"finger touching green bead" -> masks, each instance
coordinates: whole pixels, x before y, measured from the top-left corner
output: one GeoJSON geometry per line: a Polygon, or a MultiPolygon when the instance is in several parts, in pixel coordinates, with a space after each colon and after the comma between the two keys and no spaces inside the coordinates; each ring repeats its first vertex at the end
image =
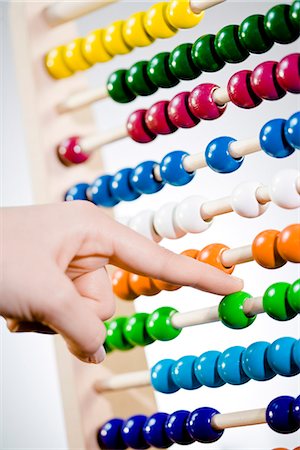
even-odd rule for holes
{"type": "Polygon", "coordinates": [[[191,54],[194,64],[198,67],[204,72],[214,72],[219,70],[223,68],[225,64],[224,60],[218,56],[214,45],[215,39],[215,35],[211,34],[206,34],[195,41],[192,47],[191,54]]]}
{"type": "Polygon", "coordinates": [[[112,349],[117,349],[123,351],[133,348],[133,345],[129,342],[127,340],[124,334],[123,330],[124,330],[127,319],[126,317],[119,317],[108,322],[107,330],[106,343],[107,346],[112,349]]]}
{"type": "Polygon", "coordinates": [[[246,18],[239,27],[238,32],[240,41],[243,45],[250,53],[254,53],[258,54],[263,53],[267,51],[273,46],[274,42],[272,38],[268,35],[264,27],[264,16],[259,14],[255,14],[246,18]]]}
{"type": "Polygon", "coordinates": [[[194,79],[199,76],[201,72],[200,68],[195,65],[192,58],[191,54],[192,48],[192,44],[186,43],[187,44],[182,44],[178,46],[170,53],[169,62],[169,66],[171,71],[173,75],[179,79],[184,80],[190,80],[194,79]]]}
{"type": "Polygon", "coordinates": [[[108,78],[106,87],[109,95],[113,100],[119,103],[127,103],[133,101],[137,96],[132,92],[128,86],[126,81],[126,77],[127,71],[123,69],[121,69],[112,73],[108,78]]]}
{"type": "Polygon", "coordinates": [[[287,294],[287,299],[289,304],[293,311],[297,312],[295,313],[300,313],[300,279],[297,279],[289,288],[287,294]]]}
{"type": "Polygon", "coordinates": [[[276,42],[282,44],[287,44],[295,41],[299,35],[299,31],[293,22],[290,18],[290,6],[286,4],[279,4],[270,9],[265,16],[264,25],[266,31],[269,36],[276,42]]]}
{"type": "Polygon", "coordinates": [[[174,314],[178,312],[176,309],[169,307],[161,307],[154,311],[153,313],[149,315],[146,325],[147,331],[150,336],[155,340],[166,341],[171,340],[175,338],[181,333],[181,329],[174,328],[172,324],[171,319],[174,314]]]}
{"type": "Polygon", "coordinates": [[[247,58],[249,54],[248,50],[244,47],[240,41],[239,36],[239,25],[229,25],[224,27],[217,33],[214,44],[215,45],[215,49],[219,57],[226,62],[231,63],[238,63],[243,61],[247,58]]]}
{"type": "Polygon", "coordinates": [[[126,76],[126,82],[132,92],[136,95],[143,96],[147,96],[152,94],[157,91],[158,87],[154,84],[152,82],[148,75],[147,70],[148,61],[140,61],[135,64],[127,71],[126,76]]]}
{"type": "Polygon", "coordinates": [[[219,317],[222,323],[226,326],[233,329],[242,329],[247,327],[253,323],[257,315],[249,317],[244,313],[243,307],[244,303],[247,298],[251,298],[251,295],[245,292],[241,291],[226,296],[222,299],[219,305],[218,309],[219,317]]]}
{"type": "Polygon", "coordinates": [[[291,4],[289,12],[289,16],[290,20],[293,24],[295,28],[296,29],[300,30],[300,0],[296,0],[291,4]]]}
{"type": "Polygon", "coordinates": [[[287,296],[288,290],[290,288],[290,284],[285,282],[279,282],[271,285],[266,291],[263,296],[263,307],[265,312],[271,317],[276,320],[281,321],[286,321],[291,319],[296,316],[297,313],[290,307],[287,296]]]}
{"type": "Polygon", "coordinates": [[[132,316],[128,318],[123,329],[123,333],[127,341],[131,344],[137,346],[145,346],[154,342],[154,339],[148,334],[146,326],[146,322],[150,314],[144,313],[137,313],[132,316]]]}
{"type": "Polygon", "coordinates": [[[179,83],[179,79],[175,76],[172,73],[169,66],[169,62],[170,52],[163,52],[154,56],[148,63],[147,68],[147,72],[148,76],[152,82],[154,84],[158,87],[165,88],[170,88],[175,86],[179,83]]]}

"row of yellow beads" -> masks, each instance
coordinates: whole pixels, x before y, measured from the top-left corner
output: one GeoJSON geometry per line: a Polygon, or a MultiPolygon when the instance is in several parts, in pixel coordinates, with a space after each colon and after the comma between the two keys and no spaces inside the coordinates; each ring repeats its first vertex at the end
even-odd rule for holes
{"type": "Polygon", "coordinates": [[[173,0],[169,2],[161,2],[154,5],[146,12],[139,12],[132,15],[125,21],[121,20],[114,22],[105,29],[101,29],[93,31],[84,38],[77,38],[65,46],[61,46],[51,50],[46,56],[45,62],[47,69],[51,76],[57,79],[71,76],[74,72],[84,70],[90,68],[93,64],[105,62],[111,59],[116,55],[120,55],[128,53],[135,47],[141,47],[150,45],[156,38],[167,38],[171,37],[181,28],[191,28],[197,25],[203,17],[203,11],[199,14],[194,13],[190,8],[189,0],[173,0]]]}

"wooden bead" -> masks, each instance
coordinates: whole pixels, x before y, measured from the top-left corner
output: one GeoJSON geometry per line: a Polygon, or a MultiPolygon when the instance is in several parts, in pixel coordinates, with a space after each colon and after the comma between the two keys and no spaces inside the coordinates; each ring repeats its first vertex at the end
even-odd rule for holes
{"type": "Polygon", "coordinates": [[[132,49],[125,41],[123,35],[124,20],[119,20],[114,22],[105,30],[103,40],[104,45],[107,52],[112,55],[121,55],[129,53],[132,49]]]}
{"type": "Polygon", "coordinates": [[[181,286],[170,283],[160,280],[156,279],[152,279],[152,281],[157,288],[161,291],[164,290],[169,291],[173,291],[178,290],[181,286]]]}
{"type": "Polygon", "coordinates": [[[170,69],[169,65],[169,61],[170,53],[168,52],[163,52],[156,55],[148,62],[147,69],[147,73],[150,79],[157,87],[166,88],[170,88],[175,86],[179,83],[179,79],[173,75],[170,69]]]}
{"type": "Polygon", "coordinates": [[[147,32],[144,25],[145,12],[138,12],[131,15],[125,22],[123,28],[123,37],[127,45],[133,48],[138,47],[142,47],[150,45],[154,40],[147,32]]]}
{"type": "Polygon", "coordinates": [[[191,112],[188,106],[188,100],[190,93],[188,92],[182,92],[174,96],[169,103],[168,108],[168,116],[171,121],[176,127],[181,128],[189,128],[193,127],[199,123],[200,119],[194,116],[191,112]]]}
{"type": "Polygon", "coordinates": [[[253,91],[259,98],[269,100],[278,100],[286,95],[286,90],[282,89],[278,83],[275,75],[277,68],[278,63],[275,61],[268,61],[258,65],[252,72],[250,77],[250,81],[251,87],[253,91]]]}
{"type": "Polygon", "coordinates": [[[155,3],[145,14],[144,19],[144,25],[145,29],[150,36],[154,39],[161,38],[169,38],[175,35],[178,30],[172,26],[167,20],[167,9],[168,3],[166,2],[155,3]]]}
{"type": "Polygon", "coordinates": [[[149,277],[138,275],[130,272],[129,277],[129,285],[131,290],[138,296],[142,295],[149,296],[155,295],[161,291],[157,288],[149,277]]]}
{"type": "Polygon", "coordinates": [[[215,103],[213,97],[213,91],[220,87],[216,85],[209,83],[205,83],[197,86],[191,92],[188,101],[188,105],[191,112],[194,116],[200,119],[209,120],[213,120],[218,118],[224,113],[226,109],[226,105],[220,106],[215,103]]]}
{"type": "Polygon", "coordinates": [[[276,70],[276,79],[280,86],[285,90],[291,93],[300,93],[300,73],[299,69],[300,63],[300,53],[295,53],[285,56],[278,64],[276,70]]]}
{"type": "Polygon", "coordinates": [[[85,40],[81,38],[77,38],[71,42],[64,48],[63,55],[66,64],[72,72],[78,71],[85,70],[91,67],[91,65],[84,57],[82,53],[82,47],[85,40]]]}
{"type": "Polygon", "coordinates": [[[243,21],[239,27],[238,32],[240,41],[246,48],[249,52],[257,54],[264,53],[268,51],[272,47],[274,43],[273,39],[268,35],[264,27],[264,15],[259,14],[255,14],[248,17],[243,21]]]}
{"type": "Polygon", "coordinates": [[[45,60],[45,65],[48,72],[53,78],[58,79],[65,78],[71,76],[74,72],[69,68],[67,66],[64,60],[63,55],[65,49],[64,45],[56,48],[52,50],[46,55],[45,60]]]}
{"type": "Polygon", "coordinates": [[[166,11],[167,17],[168,22],[176,29],[186,29],[194,27],[203,19],[204,15],[204,11],[202,11],[198,14],[194,13],[191,9],[189,0],[171,0],[168,4],[166,11]]]}
{"type": "Polygon", "coordinates": [[[122,269],[117,269],[113,274],[112,278],[112,282],[113,290],[114,294],[121,299],[126,300],[134,300],[138,296],[135,292],[134,293],[130,287],[129,283],[129,279],[130,273],[122,269]]]}
{"type": "Polygon", "coordinates": [[[300,224],[292,224],[287,227],[279,234],[277,244],[277,249],[281,257],[286,260],[291,262],[298,263],[300,262],[300,224]]]}
{"type": "Polygon", "coordinates": [[[83,151],[80,145],[80,139],[78,136],[74,136],[64,140],[64,141],[57,146],[57,155],[59,159],[64,165],[69,166],[73,164],[80,164],[84,162],[91,156],[83,151]]]}
{"type": "Polygon", "coordinates": [[[127,84],[130,89],[135,95],[142,96],[147,96],[152,94],[157,91],[158,87],[152,82],[147,73],[147,69],[148,61],[139,61],[132,66],[126,73],[126,80],[127,84]]]}
{"type": "Polygon", "coordinates": [[[252,254],[255,261],[260,265],[265,268],[269,269],[273,269],[281,267],[286,263],[286,260],[282,258],[278,251],[277,245],[280,232],[276,230],[265,230],[257,235],[254,240],[252,244],[252,254]]]}
{"type": "Polygon", "coordinates": [[[219,57],[224,61],[230,63],[236,63],[244,61],[249,55],[248,51],[242,44],[239,39],[239,29],[238,25],[229,25],[222,28],[217,34],[214,43],[215,49],[219,57]]]}
{"type": "Polygon", "coordinates": [[[130,87],[127,82],[127,70],[123,69],[118,69],[111,74],[108,78],[106,86],[107,92],[111,98],[115,101],[119,103],[127,103],[132,101],[137,97],[130,87]]]}
{"type": "Polygon", "coordinates": [[[205,247],[200,251],[198,256],[197,259],[198,260],[202,262],[213,266],[221,270],[226,273],[231,274],[236,266],[233,266],[228,268],[223,265],[221,260],[221,256],[224,251],[229,249],[229,247],[225,246],[227,245],[215,243],[217,244],[211,244],[205,247]]]}
{"type": "Polygon", "coordinates": [[[112,58],[112,54],[108,53],[105,47],[103,42],[104,34],[104,29],[98,29],[89,33],[82,43],[82,53],[85,59],[91,64],[102,63],[108,61],[112,58]]]}
{"type": "Polygon", "coordinates": [[[233,75],[229,80],[227,87],[228,94],[230,99],[232,103],[241,108],[250,109],[255,107],[259,105],[263,100],[257,96],[251,88],[250,79],[252,71],[248,70],[241,70],[233,75]]]}
{"type": "Polygon", "coordinates": [[[211,34],[206,34],[195,41],[192,47],[191,55],[195,65],[205,72],[214,72],[220,70],[224,67],[225,63],[219,56],[216,51],[214,45],[215,39],[215,35],[211,34]]]}
{"type": "Polygon", "coordinates": [[[191,80],[197,78],[201,73],[201,69],[194,64],[191,54],[192,48],[192,44],[186,43],[187,44],[182,44],[176,47],[170,54],[169,61],[168,61],[170,69],[173,75],[177,78],[181,80],[191,80]]]}
{"type": "Polygon", "coordinates": [[[199,250],[193,249],[188,249],[186,250],[182,252],[181,251],[181,255],[187,256],[192,258],[193,259],[197,259],[199,254],[199,250]]]}
{"type": "Polygon", "coordinates": [[[130,115],[127,122],[127,127],[128,135],[135,141],[141,143],[147,143],[152,141],[156,138],[156,134],[152,133],[146,124],[145,117],[147,110],[143,109],[139,109],[141,110],[137,110],[130,115]]]}
{"type": "Polygon", "coordinates": [[[265,16],[264,23],[264,27],[268,35],[276,42],[282,44],[287,44],[292,42],[296,40],[299,35],[299,32],[290,19],[289,15],[290,11],[290,5],[284,4],[278,4],[269,10],[265,16]]]}
{"type": "Polygon", "coordinates": [[[145,115],[145,122],[148,129],[155,135],[162,134],[162,135],[174,133],[178,128],[169,120],[168,113],[168,109],[169,101],[158,101],[150,107],[147,111],[145,115]]]}

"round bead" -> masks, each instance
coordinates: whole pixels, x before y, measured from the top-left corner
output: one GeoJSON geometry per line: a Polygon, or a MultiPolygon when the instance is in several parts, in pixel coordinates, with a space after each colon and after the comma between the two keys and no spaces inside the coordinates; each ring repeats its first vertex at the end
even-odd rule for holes
{"type": "Polygon", "coordinates": [[[195,172],[187,172],[184,167],[183,162],[185,157],[190,155],[186,152],[182,151],[174,151],[167,154],[162,160],[160,164],[160,173],[162,180],[166,183],[176,186],[181,186],[189,183],[195,176],[195,172]]]}
{"type": "Polygon", "coordinates": [[[296,184],[297,179],[300,175],[299,171],[295,169],[286,169],[279,172],[277,172],[271,181],[270,188],[270,196],[272,200],[276,205],[286,209],[294,209],[300,207],[300,196],[297,189],[296,184]]]}
{"type": "Polygon", "coordinates": [[[215,49],[219,57],[224,61],[230,63],[236,63],[244,61],[249,55],[248,50],[244,47],[240,41],[239,36],[239,25],[229,25],[222,28],[217,34],[214,41],[215,49]]]}
{"type": "Polygon", "coordinates": [[[177,443],[182,445],[186,445],[195,441],[189,434],[187,430],[187,421],[190,411],[180,410],[169,415],[165,425],[166,432],[169,438],[172,442],[177,443]]]}
{"type": "Polygon", "coordinates": [[[113,449],[120,449],[120,450],[128,448],[123,439],[121,431],[123,424],[123,420],[118,418],[114,418],[104,424],[99,430],[97,436],[97,440],[100,448],[113,449]]]}
{"type": "Polygon", "coordinates": [[[220,376],[226,383],[234,385],[240,385],[248,382],[250,378],[248,376],[243,370],[242,366],[242,362],[243,354],[246,348],[239,346],[234,346],[224,351],[220,356],[218,360],[218,372],[220,376]]]}
{"type": "Polygon", "coordinates": [[[267,154],[272,157],[279,158],[284,158],[290,155],[294,152],[294,149],[288,142],[285,135],[285,130],[286,120],[278,118],[268,121],[261,129],[259,137],[261,149],[267,154]]]}
{"type": "Polygon", "coordinates": [[[287,294],[290,287],[290,283],[281,282],[277,282],[268,287],[263,296],[263,307],[265,312],[271,317],[276,320],[283,321],[289,320],[296,316],[297,314],[290,306],[287,298],[287,294]]]}
{"type": "Polygon", "coordinates": [[[133,300],[138,297],[137,296],[131,289],[129,285],[129,277],[130,273],[122,269],[119,269],[115,270],[112,277],[112,281],[113,291],[116,296],[124,300],[133,300]]]}
{"type": "Polygon", "coordinates": [[[270,346],[267,351],[267,360],[269,365],[273,370],[277,374],[282,376],[289,377],[296,375],[300,373],[300,369],[295,362],[292,356],[293,354],[293,346],[296,341],[296,339],[289,337],[283,337],[274,341],[270,346]]]}
{"type": "Polygon", "coordinates": [[[111,188],[111,184],[113,177],[109,175],[104,175],[99,177],[91,184],[87,190],[87,194],[89,199],[95,204],[99,206],[112,207],[119,203],[119,201],[113,194],[111,188]]]}
{"type": "Polygon", "coordinates": [[[300,24],[300,2],[299,0],[295,0],[290,6],[289,14],[289,18],[292,23],[293,23],[294,27],[298,29],[299,32],[300,24]]]}
{"type": "Polygon", "coordinates": [[[221,173],[230,173],[238,169],[242,164],[244,160],[244,156],[238,159],[232,157],[229,151],[229,147],[231,143],[237,141],[233,138],[228,136],[222,136],[212,140],[207,146],[205,152],[205,159],[207,164],[210,168],[216,172],[221,173]]]}
{"type": "Polygon", "coordinates": [[[152,82],[148,76],[147,72],[147,68],[148,62],[146,61],[139,61],[132,66],[126,73],[126,80],[127,84],[132,92],[136,95],[143,96],[147,96],[152,94],[157,91],[158,87],[154,84],[152,82]]]}
{"type": "Polygon", "coordinates": [[[91,65],[88,62],[84,57],[82,53],[82,47],[85,39],[80,38],[76,38],[64,47],[63,53],[63,57],[65,62],[67,66],[72,72],[84,70],[88,69],[91,65]]]}
{"type": "Polygon", "coordinates": [[[198,66],[195,65],[191,56],[192,44],[186,43],[187,44],[182,44],[178,46],[170,53],[169,62],[169,66],[172,73],[175,77],[181,80],[191,80],[196,78],[202,73],[198,66]]]}
{"type": "Polygon", "coordinates": [[[121,431],[122,438],[126,445],[131,448],[140,450],[141,449],[145,449],[149,448],[149,444],[146,441],[143,434],[143,428],[146,422],[147,417],[143,415],[136,415],[127,419],[123,424],[121,431]]]}
{"type": "Polygon", "coordinates": [[[245,292],[241,291],[239,292],[233,293],[226,296],[222,299],[219,305],[218,310],[219,317],[222,323],[226,326],[233,329],[242,329],[247,327],[253,323],[256,318],[256,315],[249,317],[244,313],[243,307],[244,303],[247,298],[251,298],[251,295],[245,292]]]}
{"type": "Polygon", "coordinates": [[[200,388],[201,384],[194,374],[194,369],[197,358],[191,355],[186,355],[174,363],[171,370],[173,380],[178,387],[188,390],[192,390],[200,388]]]}
{"type": "Polygon", "coordinates": [[[199,123],[200,119],[196,118],[191,112],[188,105],[188,101],[190,93],[188,92],[182,92],[173,97],[169,103],[168,108],[168,116],[170,120],[176,127],[181,128],[189,128],[193,127],[199,123]]]}
{"type": "Polygon", "coordinates": [[[127,319],[126,317],[118,317],[108,322],[107,328],[107,332],[106,341],[109,347],[113,349],[117,349],[123,351],[130,350],[133,346],[126,338],[123,332],[127,319]]]}
{"type": "MultiPolygon", "coordinates": [[[[292,413],[294,421],[298,424],[298,428],[300,425],[300,396],[299,396],[295,399],[294,399],[292,407],[292,413]]],[[[298,446],[298,450],[300,449],[299,448],[298,446]]],[[[293,449],[296,450],[297,450],[297,449],[293,449]]]]}
{"type": "Polygon", "coordinates": [[[267,363],[267,351],[270,345],[268,342],[256,342],[252,344],[243,352],[242,359],[242,366],[243,370],[249,378],[258,381],[266,381],[272,379],[276,374],[267,363]]]}
{"type": "Polygon", "coordinates": [[[48,72],[53,78],[58,79],[65,78],[71,76],[74,72],[68,68],[64,60],[63,55],[65,48],[63,45],[52,50],[46,55],[45,60],[45,65],[48,72]]]}
{"type": "Polygon", "coordinates": [[[103,43],[107,52],[111,55],[121,55],[129,53],[132,49],[125,41],[123,36],[124,20],[118,20],[109,25],[104,31],[103,39],[103,43]]]}
{"type": "Polygon", "coordinates": [[[267,408],[266,413],[266,419],[267,423],[270,428],[278,433],[285,434],[291,433],[297,431],[299,428],[299,424],[297,424],[293,416],[293,403],[295,399],[289,396],[282,396],[274,399],[270,402],[267,408]]]}
{"type": "Polygon", "coordinates": [[[153,222],[154,228],[157,234],[164,238],[173,239],[177,239],[187,234],[182,230],[181,230],[176,221],[175,216],[175,211],[177,206],[177,202],[170,202],[165,204],[161,207],[154,213],[154,217],[153,222]]]}
{"type": "Polygon", "coordinates": [[[206,222],[201,216],[201,208],[206,199],[200,196],[195,195],[187,198],[178,204],[176,208],[174,217],[175,221],[181,230],[182,230],[186,233],[200,233],[208,229],[212,223],[212,220],[206,222]]]}
{"type": "Polygon", "coordinates": [[[146,323],[147,333],[155,340],[166,341],[171,340],[175,338],[180,334],[181,330],[176,328],[172,326],[171,318],[174,314],[179,312],[175,309],[170,307],[161,307],[156,310],[151,314],[150,314],[146,323]]]}
{"type": "Polygon", "coordinates": [[[287,261],[298,263],[300,262],[300,224],[294,224],[289,226],[282,230],[278,237],[277,248],[280,255],[283,258],[287,261]]]}
{"type": "Polygon", "coordinates": [[[88,200],[86,193],[87,189],[89,188],[89,184],[85,183],[78,183],[70,188],[66,193],[65,196],[65,201],[82,200],[88,200]]]}
{"type": "Polygon", "coordinates": [[[277,79],[275,75],[277,69],[278,63],[275,61],[268,61],[260,64],[253,70],[251,74],[250,79],[251,88],[257,97],[268,100],[278,100],[286,95],[286,91],[278,84],[277,79]]]}
{"type": "Polygon", "coordinates": [[[216,430],[212,427],[211,422],[212,419],[215,414],[221,414],[217,410],[207,407],[202,407],[194,411],[189,415],[187,423],[187,429],[192,438],[197,441],[203,443],[211,443],[216,441],[222,437],[224,430],[216,430]]]}
{"type": "Polygon", "coordinates": [[[282,44],[287,44],[292,42],[296,40],[299,34],[293,23],[290,19],[289,14],[290,10],[290,6],[286,4],[278,4],[269,10],[265,16],[264,23],[264,27],[268,35],[276,42],[282,44]]]}
{"type": "Polygon", "coordinates": [[[111,74],[108,79],[106,86],[107,92],[111,98],[115,101],[119,103],[127,103],[132,101],[137,97],[130,88],[127,83],[126,78],[127,71],[123,69],[119,69],[111,74]]]}
{"type": "Polygon", "coordinates": [[[132,273],[129,276],[129,283],[130,287],[138,296],[142,295],[149,296],[155,295],[161,291],[153,284],[152,280],[148,277],[139,275],[132,273]]]}
{"type": "Polygon", "coordinates": [[[80,164],[84,162],[88,159],[90,155],[84,152],[80,144],[80,138],[76,135],[65,140],[57,146],[57,155],[59,159],[64,165],[69,166],[73,164],[80,164]]]}
{"type": "Polygon", "coordinates": [[[161,190],[164,186],[164,181],[156,181],[154,174],[154,169],[157,164],[155,161],[144,161],[135,168],[131,174],[130,179],[130,183],[136,192],[138,192],[141,194],[152,194],[157,192],[161,190]]]}
{"type": "Polygon", "coordinates": [[[165,38],[169,38],[175,35],[178,30],[172,26],[167,20],[167,10],[168,2],[160,2],[155,4],[151,7],[149,9],[145,14],[144,19],[144,27],[147,33],[154,39],[161,38],[161,39],[165,38]]]}
{"type": "Polygon", "coordinates": [[[98,29],[89,33],[83,40],[81,50],[84,57],[90,64],[102,63],[111,60],[113,56],[109,54],[105,48],[103,43],[104,29],[98,29]]]}
{"type": "Polygon", "coordinates": [[[134,170],[130,168],[126,168],[119,171],[115,174],[111,180],[110,184],[110,188],[113,196],[120,201],[132,201],[138,198],[141,194],[133,189],[130,183],[130,178],[134,170]]]}
{"type": "Polygon", "coordinates": [[[251,86],[250,80],[252,71],[248,70],[241,70],[233,75],[228,82],[227,89],[229,97],[232,103],[241,108],[250,109],[255,107],[259,105],[262,101],[254,92],[251,86]]]}
{"type": "Polygon", "coordinates": [[[199,252],[198,250],[194,249],[190,249],[186,250],[182,252],[181,251],[181,255],[187,256],[192,258],[193,259],[197,259],[199,252]]]}
{"type": "Polygon", "coordinates": [[[300,313],[300,279],[298,279],[290,286],[287,292],[287,299],[290,306],[296,313],[300,313]]]}
{"type": "Polygon", "coordinates": [[[174,381],[172,375],[172,368],[175,361],[170,359],[165,359],[160,361],[153,366],[151,370],[151,383],[153,387],[156,391],[161,392],[166,394],[170,394],[178,391],[180,388],[174,381]]]}
{"type": "Polygon", "coordinates": [[[211,244],[205,247],[200,251],[198,256],[197,259],[202,262],[208,264],[209,264],[221,270],[226,273],[231,274],[233,271],[235,266],[229,267],[225,267],[222,263],[221,256],[224,251],[229,249],[226,245],[215,243],[217,244],[211,244]]]}
{"type": "Polygon", "coordinates": [[[154,216],[154,212],[150,210],[144,210],[146,211],[142,211],[135,216],[131,218],[128,224],[129,227],[135,231],[141,234],[149,239],[154,241],[156,242],[160,242],[162,238],[158,235],[154,229],[153,224],[154,216]]]}
{"type": "Polygon", "coordinates": [[[176,131],[177,127],[171,122],[168,116],[168,109],[169,101],[158,101],[148,109],[145,115],[145,122],[147,127],[154,135],[161,134],[170,134],[176,131]]]}
{"type": "Polygon", "coordinates": [[[295,53],[289,55],[285,57],[278,63],[276,73],[276,77],[277,81],[282,88],[286,91],[293,93],[300,93],[300,75],[299,71],[300,57],[299,53],[295,53]]]}
{"type": "Polygon", "coordinates": [[[201,384],[209,387],[214,388],[219,387],[225,384],[225,382],[220,376],[218,370],[218,362],[221,352],[217,351],[207,351],[198,357],[194,365],[194,371],[195,375],[201,384]]]}
{"type": "Polygon", "coordinates": [[[141,143],[147,143],[152,141],[156,138],[156,134],[152,133],[148,127],[147,127],[145,119],[146,111],[145,109],[141,109],[131,113],[127,121],[127,131],[129,136],[135,141],[141,143]]]}
{"type": "Polygon", "coordinates": [[[246,218],[253,218],[258,217],[264,213],[268,208],[269,205],[267,203],[263,205],[257,200],[256,193],[259,188],[263,186],[260,182],[252,181],[242,183],[236,187],[232,193],[231,198],[231,205],[233,210],[239,215],[246,218]]]}
{"type": "Polygon", "coordinates": [[[222,115],[225,111],[226,105],[219,106],[214,102],[213,95],[213,91],[220,87],[216,85],[209,83],[205,83],[197,86],[191,92],[188,101],[189,107],[192,114],[196,117],[200,119],[208,120],[212,120],[216,119],[222,115]]]}
{"type": "Polygon", "coordinates": [[[286,260],[283,259],[279,253],[277,247],[279,234],[279,231],[275,230],[265,230],[258,234],[255,238],[252,244],[252,251],[253,259],[261,266],[268,269],[273,269],[281,267],[286,264],[286,260]]]}
{"type": "Polygon", "coordinates": [[[214,43],[215,39],[215,35],[211,34],[206,34],[195,41],[192,47],[191,53],[192,59],[194,63],[201,71],[206,72],[215,72],[220,70],[224,67],[225,63],[218,55],[215,49],[214,43]]]}
{"type": "Polygon", "coordinates": [[[138,47],[142,47],[150,45],[154,39],[148,35],[144,27],[144,22],[145,12],[138,12],[131,15],[125,22],[123,26],[123,37],[127,45],[132,48],[138,47]]]}
{"type": "Polygon", "coordinates": [[[156,279],[152,279],[152,280],[156,287],[160,289],[161,290],[171,291],[178,290],[181,286],[170,283],[160,280],[156,279]]]}
{"type": "Polygon", "coordinates": [[[285,137],[291,147],[295,148],[299,150],[300,150],[300,112],[297,112],[291,116],[290,117],[286,122],[284,127],[284,131],[285,137]]]}
{"type": "Polygon", "coordinates": [[[296,342],[294,342],[292,349],[292,358],[294,362],[300,370],[300,340],[296,340],[296,342]]]}
{"type": "Polygon", "coordinates": [[[148,63],[147,68],[147,72],[148,76],[152,82],[154,84],[158,87],[165,88],[170,88],[175,86],[179,83],[179,79],[173,75],[170,69],[169,65],[169,61],[170,53],[168,52],[163,52],[154,56],[148,63]]]}
{"type": "Polygon", "coordinates": [[[146,327],[146,322],[148,318],[148,313],[135,313],[134,315],[127,319],[128,320],[124,323],[123,334],[125,338],[131,345],[136,346],[145,346],[155,341],[148,335],[146,327]]]}
{"type": "Polygon", "coordinates": [[[168,4],[166,11],[167,17],[168,22],[176,29],[186,29],[194,27],[203,19],[204,15],[204,11],[202,11],[198,14],[193,12],[191,8],[190,9],[190,4],[189,0],[171,0],[168,4]]]}
{"type": "Polygon", "coordinates": [[[273,39],[269,36],[264,28],[264,15],[259,14],[255,14],[247,17],[241,24],[238,30],[239,40],[243,45],[250,53],[254,53],[258,54],[267,52],[273,45],[274,43],[273,39]]]}
{"type": "Polygon", "coordinates": [[[170,447],[173,443],[169,438],[166,432],[166,428],[165,428],[167,420],[169,416],[165,413],[156,413],[149,417],[144,426],[143,431],[144,437],[147,443],[152,446],[160,448],[166,448],[170,447]]]}

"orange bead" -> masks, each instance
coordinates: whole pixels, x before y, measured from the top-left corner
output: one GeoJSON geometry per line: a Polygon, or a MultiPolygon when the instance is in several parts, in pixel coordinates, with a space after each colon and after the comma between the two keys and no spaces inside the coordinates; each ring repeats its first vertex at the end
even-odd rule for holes
{"type": "Polygon", "coordinates": [[[282,259],[277,249],[277,245],[278,239],[280,232],[276,230],[265,230],[257,235],[254,240],[252,244],[252,251],[253,259],[260,265],[265,268],[272,269],[278,268],[282,266],[286,263],[286,260],[282,259]]]}
{"type": "Polygon", "coordinates": [[[133,300],[138,297],[137,296],[132,290],[130,287],[129,282],[129,277],[130,273],[122,269],[118,269],[113,273],[112,280],[113,291],[116,296],[124,300],[133,300]]]}
{"type": "Polygon", "coordinates": [[[224,251],[230,249],[226,245],[217,243],[213,244],[211,244],[205,247],[200,251],[198,256],[197,259],[198,260],[202,262],[213,266],[225,272],[226,273],[231,274],[233,271],[235,266],[229,267],[230,268],[225,267],[222,263],[221,256],[224,251]]]}
{"type": "Polygon", "coordinates": [[[178,290],[181,286],[170,283],[156,279],[152,279],[153,284],[161,291],[162,290],[171,291],[178,290]]]}
{"type": "Polygon", "coordinates": [[[191,257],[193,259],[197,259],[197,258],[199,254],[199,250],[193,249],[190,249],[186,250],[180,253],[182,254],[182,255],[191,257]]]}
{"type": "Polygon", "coordinates": [[[154,295],[160,292],[160,289],[157,288],[149,277],[139,275],[132,273],[129,276],[129,285],[132,291],[139,296],[141,295],[150,296],[154,295]]]}
{"type": "Polygon", "coordinates": [[[283,230],[281,232],[278,237],[277,245],[277,249],[281,257],[286,260],[291,262],[298,263],[300,262],[300,224],[292,224],[287,227],[283,230]]]}

